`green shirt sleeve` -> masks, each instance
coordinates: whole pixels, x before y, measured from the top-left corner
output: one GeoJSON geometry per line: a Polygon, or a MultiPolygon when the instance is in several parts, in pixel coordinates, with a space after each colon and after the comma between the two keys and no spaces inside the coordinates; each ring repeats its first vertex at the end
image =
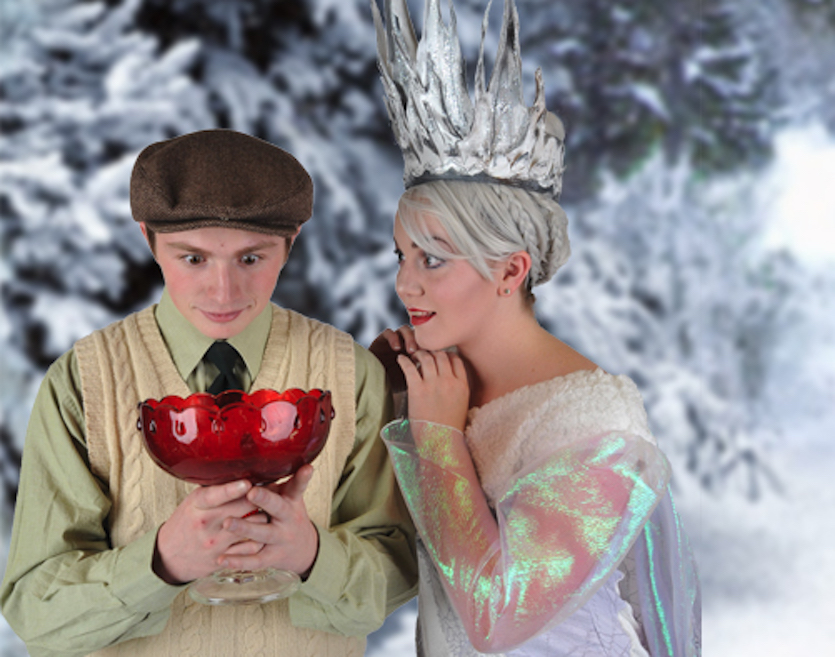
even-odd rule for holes
{"type": "MultiPolygon", "coordinates": [[[[105,523],[111,505],[106,484],[91,474],[87,458],[80,376],[75,355],[71,350],[52,365],[40,387],[27,432],[10,551],[0,596],[4,616],[34,656],[82,655],[110,644],[161,632],[169,617],[171,603],[184,587],[167,585],[151,570],[156,530],[121,548],[111,549],[105,523]]],[[[412,597],[417,590],[413,527],[398,491],[379,432],[389,418],[390,408],[382,370],[372,355],[356,345],[356,373],[357,425],[355,445],[334,498],[330,530],[319,528],[320,551],[310,576],[290,602],[291,618],[296,625],[351,635],[364,635],[380,627],[387,613],[412,597]]]]}
{"type": "Polygon", "coordinates": [[[170,604],[183,587],[170,586],[154,575],[151,566],[157,531],[150,532],[124,548],[111,549],[104,523],[111,506],[106,487],[88,468],[79,372],[72,350],[52,364],[37,395],[27,431],[9,557],[0,594],[3,613],[34,657],[83,654],[113,643],[160,632],[169,618],[170,604]]]}
{"type": "Polygon", "coordinates": [[[414,548],[414,528],[397,486],[380,432],[391,417],[391,401],[387,391],[384,371],[376,358],[359,345],[355,345],[356,377],[356,442],[334,496],[330,529],[319,528],[320,544],[319,554],[309,577],[290,601],[291,619],[294,625],[362,637],[379,628],[388,614],[417,594],[417,572],[414,548]]]}

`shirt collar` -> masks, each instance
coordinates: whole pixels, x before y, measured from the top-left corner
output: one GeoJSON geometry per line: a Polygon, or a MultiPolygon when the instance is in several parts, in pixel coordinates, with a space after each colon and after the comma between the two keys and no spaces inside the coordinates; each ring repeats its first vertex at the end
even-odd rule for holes
{"type": "MultiPolygon", "coordinates": [[[[181,314],[172,301],[167,290],[163,290],[160,301],[155,310],[155,317],[163,338],[181,377],[186,380],[201,360],[214,340],[204,335],[181,314]]],[[[227,342],[238,350],[253,380],[258,376],[272,321],[272,308],[269,303],[266,308],[240,333],[228,339],[227,342]]]]}

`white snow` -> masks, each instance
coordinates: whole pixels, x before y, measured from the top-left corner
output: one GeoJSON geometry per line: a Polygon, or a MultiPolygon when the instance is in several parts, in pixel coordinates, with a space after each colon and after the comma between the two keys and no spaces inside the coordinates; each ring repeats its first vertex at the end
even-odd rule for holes
{"type": "Polygon", "coordinates": [[[769,226],[763,244],[768,248],[787,247],[806,262],[817,264],[832,263],[835,259],[835,163],[835,142],[819,122],[788,130],[777,137],[775,161],[763,182],[763,195],[770,200],[769,226]]]}

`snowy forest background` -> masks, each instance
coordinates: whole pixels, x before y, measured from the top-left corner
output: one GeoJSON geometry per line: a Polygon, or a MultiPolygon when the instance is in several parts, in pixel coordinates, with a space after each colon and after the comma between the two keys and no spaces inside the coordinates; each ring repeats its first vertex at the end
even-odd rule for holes
{"type": "MultiPolygon", "coordinates": [[[[528,101],[532,102],[534,69],[542,66],[549,107],[565,121],[568,137],[563,202],[571,221],[572,257],[555,281],[538,290],[537,312],[544,325],[604,368],[633,377],[642,390],[654,431],[674,464],[677,498],[700,563],[708,655],[814,655],[835,644],[828,576],[834,574],[831,474],[834,470],[835,316],[835,190],[835,1],[826,0],[518,0],[528,101]]],[[[393,293],[392,215],[402,186],[402,163],[389,131],[376,69],[374,34],[367,0],[74,0],[0,0],[0,525],[5,555],[28,413],[44,369],[79,337],[158,299],[160,275],[129,212],[128,181],[136,154],[151,142],[198,129],[226,126],[265,138],[293,152],[312,173],[316,185],[315,218],[306,225],[276,291],[275,301],[348,330],[365,346],[384,328],[406,320],[393,293]]],[[[368,655],[413,655],[414,605],[408,605],[371,638],[368,655]]],[[[457,0],[459,32],[473,73],[485,0],[457,0]]],[[[26,655],[25,649],[0,618],[0,655],[26,655]]],[[[496,43],[502,2],[495,2],[490,43],[496,43]]],[[[420,30],[423,2],[409,2],[420,30]]]]}

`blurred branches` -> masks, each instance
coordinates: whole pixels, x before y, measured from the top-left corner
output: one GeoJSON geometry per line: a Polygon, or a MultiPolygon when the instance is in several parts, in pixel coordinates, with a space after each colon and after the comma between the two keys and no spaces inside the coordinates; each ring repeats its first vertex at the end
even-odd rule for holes
{"type": "MultiPolygon", "coordinates": [[[[387,125],[376,68],[375,40],[366,0],[105,0],[43,0],[31,4],[20,0],[4,4],[0,77],[0,285],[3,392],[0,422],[12,470],[23,439],[26,416],[43,369],[82,335],[156,299],[162,281],[130,213],[127,183],[136,154],[151,142],[193,130],[225,126],[264,138],[292,151],[311,172],[316,188],[314,219],[306,225],[276,291],[276,301],[349,330],[365,345],[384,327],[405,320],[392,288],[396,261],[391,254],[391,220],[401,188],[402,163],[387,125]]],[[[766,434],[753,419],[769,369],[768,354],[787,315],[785,300],[801,282],[791,263],[753,257],[746,241],[760,230],[744,206],[705,198],[715,181],[762,165],[769,158],[773,133],[809,97],[791,93],[824,70],[809,56],[802,71],[774,54],[774,43],[804,48],[803,12],[823,9],[812,0],[633,2],[519,0],[527,90],[532,94],[534,68],[542,66],[550,108],[564,119],[568,132],[565,198],[575,232],[574,257],[557,282],[541,293],[538,309],[544,323],[607,367],[634,377],[642,387],[659,435],[670,441],[699,485],[715,489],[734,472],[759,472],[749,497],[770,477],[760,457],[766,434]]],[[[472,61],[479,45],[482,0],[456,2],[465,55],[472,61]]]]}

